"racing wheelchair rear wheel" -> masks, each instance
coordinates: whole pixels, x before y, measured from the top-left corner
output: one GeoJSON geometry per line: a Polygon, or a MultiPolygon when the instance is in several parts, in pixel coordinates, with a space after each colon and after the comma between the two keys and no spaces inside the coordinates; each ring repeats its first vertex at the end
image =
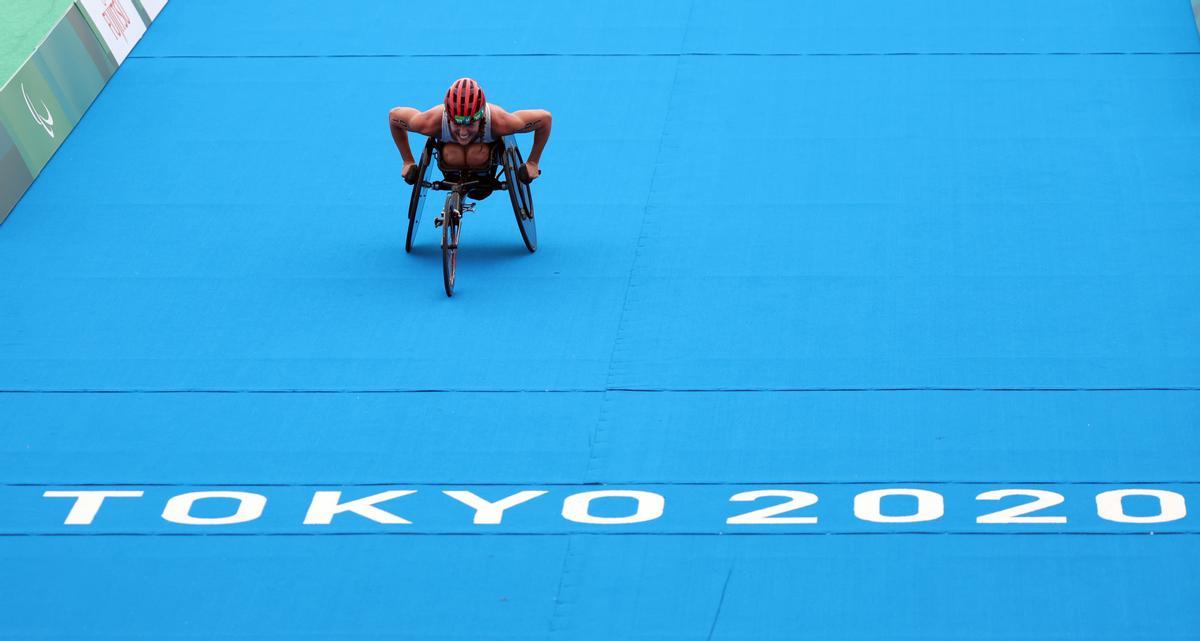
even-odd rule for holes
{"type": "Polygon", "coordinates": [[[405,248],[406,252],[411,252],[423,209],[428,188],[426,183],[434,147],[433,140],[428,140],[416,166],[416,177],[410,199],[408,211],[408,221],[405,248]]]}
{"type": "Polygon", "coordinates": [[[527,249],[531,252],[535,252],[537,248],[537,238],[533,200],[529,184],[522,180],[519,175],[524,165],[524,160],[520,150],[512,136],[506,136],[504,140],[503,165],[504,174],[517,223],[527,249]]]}

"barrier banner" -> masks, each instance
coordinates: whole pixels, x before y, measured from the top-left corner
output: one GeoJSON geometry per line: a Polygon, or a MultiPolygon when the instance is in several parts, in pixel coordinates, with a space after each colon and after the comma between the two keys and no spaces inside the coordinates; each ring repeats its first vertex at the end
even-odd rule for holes
{"type": "Polygon", "coordinates": [[[0,184],[0,221],[4,217],[74,127],[116,69],[115,64],[102,49],[78,9],[72,6],[34,53],[0,91],[0,120],[5,131],[4,142],[0,142],[0,162],[5,168],[5,175],[0,184]],[[20,174],[8,175],[14,151],[18,154],[30,178],[27,182],[20,174]]]}
{"type": "Polygon", "coordinates": [[[21,196],[32,182],[33,177],[4,126],[0,126],[0,223],[2,223],[21,196]]]}
{"type": "Polygon", "coordinates": [[[118,65],[122,63],[146,31],[146,24],[131,0],[77,0],[78,5],[88,17],[97,33],[102,38],[118,65]]]}
{"type": "Polygon", "coordinates": [[[140,6],[149,22],[155,20],[167,3],[167,0],[135,0],[140,6]]]}

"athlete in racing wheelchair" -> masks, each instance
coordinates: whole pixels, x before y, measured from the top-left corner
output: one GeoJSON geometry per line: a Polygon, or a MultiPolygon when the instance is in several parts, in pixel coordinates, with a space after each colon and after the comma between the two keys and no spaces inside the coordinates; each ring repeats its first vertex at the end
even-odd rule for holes
{"type": "Polygon", "coordinates": [[[533,219],[533,205],[529,184],[540,175],[539,160],[550,134],[552,118],[547,110],[523,110],[511,113],[487,102],[479,83],[469,78],[461,78],[451,85],[442,104],[423,112],[410,107],[396,107],[389,111],[389,122],[393,139],[403,159],[402,176],[413,188],[409,209],[406,251],[411,251],[427,188],[449,192],[442,214],[434,223],[443,228],[443,262],[447,296],[453,293],[454,267],[461,214],[473,209],[474,203],[467,203],[466,199],[482,200],[497,189],[508,190],[524,243],[531,252],[536,251],[536,230],[533,219]],[[409,130],[429,137],[420,159],[414,159],[407,136],[409,130]],[[528,160],[524,160],[513,134],[534,132],[534,139],[528,160]],[[428,169],[434,156],[444,177],[443,181],[427,181],[428,169]]]}

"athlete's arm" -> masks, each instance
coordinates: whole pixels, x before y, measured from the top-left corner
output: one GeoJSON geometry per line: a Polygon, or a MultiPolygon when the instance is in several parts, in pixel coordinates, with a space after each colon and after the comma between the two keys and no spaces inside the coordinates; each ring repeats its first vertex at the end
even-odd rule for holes
{"type": "Polygon", "coordinates": [[[552,116],[549,111],[539,109],[521,110],[510,113],[492,104],[492,126],[494,135],[501,136],[518,133],[534,132],[534,141],[525,165],[530,180],[536,178],[540,173],[538,166],[541,154],[550,136],[552,121],[552,116]]]}
{"type": "Polygon", "coordinates": [[[389,124],[393,139],[401,155],[403,162],[402,174],[407,180],[410,167],[415,164],[408,138],[408,131],[428,136],[433,136],[440,132],[441,118],[443,106],[439,105],[424,112],[420,112],[416,109],[409,107],[397,107],[389,110],[389,124]]]}

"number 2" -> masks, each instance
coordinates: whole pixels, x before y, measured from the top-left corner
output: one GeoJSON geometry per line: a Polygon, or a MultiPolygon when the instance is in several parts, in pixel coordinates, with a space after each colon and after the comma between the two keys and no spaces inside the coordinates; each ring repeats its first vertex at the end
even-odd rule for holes
{"type": "Polygon", "coordinates": [[[753,502],[761,498],[772,497],[784,497],[790,499],[785,502],[727,518],[726,524],[814,524],[818,522],[818,516],[808,516],[780,517],[778,515],[808,507],[817,503],[819,499],[817,495],[808,492],[792,490],[765,489],[742,492],[732,496],[729,500],[735,502],[753,502]]]}
{"type": "Polygon", "coordinates": [[[1043,490],[1031,489],[1003,489],[984,492],[978,495],[975,499],[991,501],[999,500],[1012,496],[1026,496],[1035,497],[1034,501],[1025,503],[980,516],[976,519],[976,523],[987,524],[1059,524],[1068,522],[1066,516],[1024,516],[1030,513],[1039,511],[1063,503],[1065,498],[1059,493],[1043,490]]]}

